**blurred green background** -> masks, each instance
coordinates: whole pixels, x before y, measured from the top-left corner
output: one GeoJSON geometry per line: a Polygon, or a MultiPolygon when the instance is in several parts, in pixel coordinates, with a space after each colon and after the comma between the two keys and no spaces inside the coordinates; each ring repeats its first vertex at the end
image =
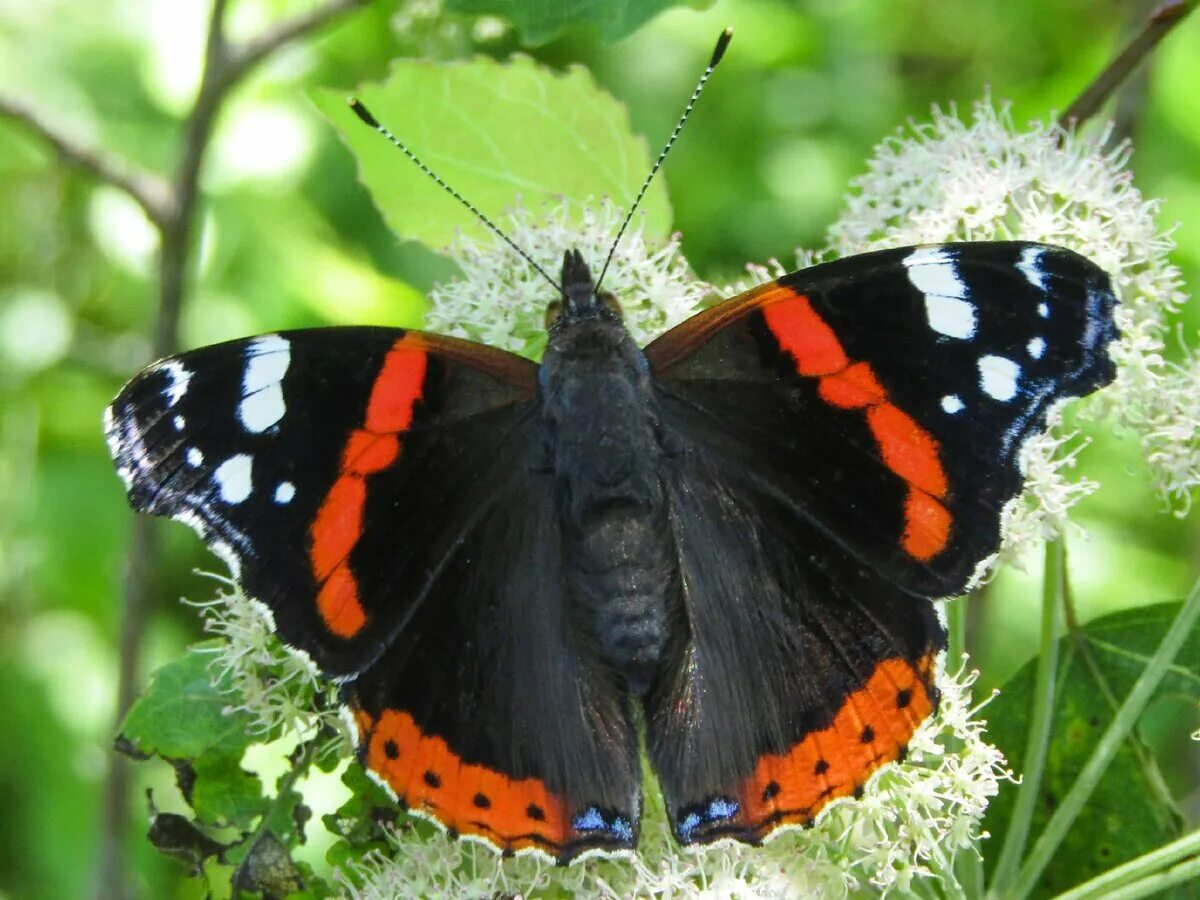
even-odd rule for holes
{"type": "MultiPolygon", "coordinates": [[[[579,29],[531,50],[495,21],[438,16],[435,2],[378,2],[276,57],[233,94],[219,122],[203,177],[199,249],[180,333],[184,348],[263,331],[356,320],[419,325],[423,291],[454,267],[423,249],[396,244],[356,180],[354,160],[307,98],[309,89],[381,78],[395,56],[507,55],[522,48],[553,67],[582,62],[630,111],[635,129],[656,148],[669,131],[721,28],[732,23],[737,38],[665,171],[685,254],[701,276],[721,284],[739,278],[748,261],[791,260],[795,246],[817,247],[874,144],[936,103],[964,108],[990,90],[1022,122],[1064,108],[1103,66],[1153,4],[1091,0],[810,0],[719,0],[702,10],[673,9],[615,45],[579,29]]],[[[0,697],[5,737],[0,746],[0,896],[86,897],[97,862],[102,788],[114,726],[122,570],[132,520],[102,441],[100,412],[124,380],[151,358],[156,235],[137,206],[119,192],[59,165],[44,145],[22,128],[0,118],[0,697]]],[[[199,80],[208,3],[197,0],[0,0],[0,94],[25,101],[70,134],[164,171],[174,165],[180,125],[199,80]]],[[[1166,515],[1139,470],[1135,442],[1101,435],[1086,455],[1085,472],[1105,486],[1080,509],[1091,539],[1072,541],[1072,576],[1081,617],[1181,597],[1200,566],[1199,522],[1166,515]]],[[[1176,259],[1192,286],[1200,273],[1200,27],[1198,18],[1171,35],[1108,112],[1135,141],[1137,186],[1148,196],[1164,198],[1162,225],[1178,223],[1176,259]]],[[[175,598],[207,599],[213,591],[192,569],[220,569],[189,530],[168,525],[142,665],[143,676],[199,636],[196,616],[175,598]]],[[[1036,647],[1037,564],[1029,574],[1005,573],[987,589],[968,639],[986,687],[1000,684],[1036,647]]],[[[202,889],[147,846],[139,791],[130,825],[132,862],[146,896],[199,896],[202,889]]],[[[279,0],[233,0],[229,28],[244,35],[312,4],[279,0]]],[[[1180,325],[1192,345],[1200,315],[1189,309],[1180,325]]],[[[1171,776],[1187,788],[1186,761],[1171,776]]]]}

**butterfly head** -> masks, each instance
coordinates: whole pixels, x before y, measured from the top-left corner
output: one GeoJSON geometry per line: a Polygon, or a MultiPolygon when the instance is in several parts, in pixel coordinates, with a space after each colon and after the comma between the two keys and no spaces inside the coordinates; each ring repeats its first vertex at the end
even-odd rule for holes
{"type": "Polygon", "coordinates": [[[562,267],[560,298],[548,306],[546,314],[546,330],[555,331],[574,323],[591,322],[621,322],[623,317],[615,296],[608,292],[598,292],[589,267],[578,250],[565,251],[562,267]]]}

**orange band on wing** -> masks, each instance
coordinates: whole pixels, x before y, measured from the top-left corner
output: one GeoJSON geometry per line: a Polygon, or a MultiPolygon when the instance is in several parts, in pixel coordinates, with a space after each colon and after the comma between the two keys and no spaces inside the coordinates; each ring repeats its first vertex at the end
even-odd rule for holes
{"type": "Polygon", "coordinates": [[[768,325],[782,348],[793,356],[799,373],[806,376],[816,376],[835,373],[847,367],[849,362],[835,333],[813,308],[807,297],[782,288],[777,299],[771,294],[764,298],[762,313],[768,325]]]}
{"type": "Polygon", "coordinates": [[[762,295],[762,317],[781,348],[792,356],[799,375],[818,378],[818,394],[827,404],[843,410],[862,410],[876,443],[883,463],[911,486],[905,507],[901,546],[911,556],[925,563],[942,551],[949,542],[952,517],[943,502],[948,489],[946,473],[940,461],[940,447],[936,439],[896,405],[888,401],[888,395],[868,363],[850,360],[832,328],[823,320],[808,298],[780,285],[762,295]]]}
{"type": "Polygon", "coordinates": [[[365,748],[365,765],[389,785],[403,805],[413,811],[433,816],[453,833],[480,836],[507,853],[534,847],[556,855],[566,844],[569,836],[565,804],[536,778],[512,779],[485,766],[466,763],[440,737],[424,734],[407,712],[388,709],[374,722],[356,711],[356,721],[370,723],[366,729],[360,725],[360,742],[365,748]]]}
{"type": "Polygon", "coordinates": [[[759,838],[784,825],[807,825],[831,800],[856,793],[878,767],[900,758],[920,723],[933,711],[934,701],[926,685],[933,665],[931,654],[915,666],[899,657],[880,662],[865,685],[848,697],[828,727],[811,733],[785,753],[761,757],[752,775],[743,781],[738,790],[741,817],[746,829],[759,838]]]}
{"type": "Polygon", "coordinates": [[[316,602],[321,617],[332,633],[346,640],[354,636],[365,626],[367,617],[359,596],[357,581],[348,564],[350,554],[361,537],[366,499],[367,477],[392,465],[400,455],[401,445],[399,435],[411,425],[415,406],[422,395],[428,355],[416,342],[405,337],[398,340],[387,354],[373,384],[364,419],[364,427],[352,432],[343,450],[339,475],[318,509],[309,531],[310,545],[309,553],[313,574],[320,586],[316,602]]]}

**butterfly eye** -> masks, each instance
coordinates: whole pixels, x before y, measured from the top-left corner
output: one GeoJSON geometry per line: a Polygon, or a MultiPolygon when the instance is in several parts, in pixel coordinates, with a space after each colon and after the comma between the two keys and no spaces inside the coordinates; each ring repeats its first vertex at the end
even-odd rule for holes
{"type": "Polygon", "coordinates": [[[603,305],[615,314],[619,318],[623,318],[623,311],[615,295],[610,292],[602,292],[599,297],[603,305]]]}
{"type": "Polygon", "coordinates": [[[562,301],[552,301],[546,308],[544,320],[544,325],[547,331],[560,316],[562,312],[562,301]]]}

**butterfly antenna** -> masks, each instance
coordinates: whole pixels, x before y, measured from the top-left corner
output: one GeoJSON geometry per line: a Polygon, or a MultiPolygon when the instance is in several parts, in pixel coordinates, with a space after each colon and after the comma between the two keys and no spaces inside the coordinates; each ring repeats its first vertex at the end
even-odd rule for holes
{"type": "Polygon", "coordinates": [[[349,105],[358,118],[383,136],[406,155],[418,168],[477,217],[480,221],[514,250],[535,270],[561,294],[562,288],[530,255],[519,246],[481,211],[461,195],[430,168],[406,145],[377,120],[358,98],[349,98],[349,105]]]}
{"type": "Polygon", "coordinates": [[[619,243],[633,216],[649,187],[683,128],[708,80],[721,60],[731,40],[733,32],[732,28],[726,28],[719,37],[708,65],[699,80],[680,118],[642,185],[611,246],[596,284],[596,291],[598,292],[619,243]]]}

